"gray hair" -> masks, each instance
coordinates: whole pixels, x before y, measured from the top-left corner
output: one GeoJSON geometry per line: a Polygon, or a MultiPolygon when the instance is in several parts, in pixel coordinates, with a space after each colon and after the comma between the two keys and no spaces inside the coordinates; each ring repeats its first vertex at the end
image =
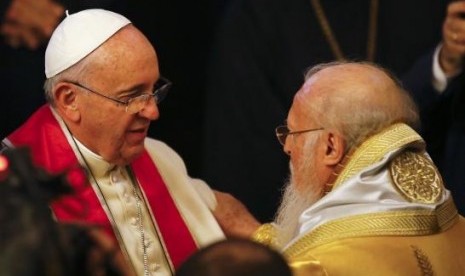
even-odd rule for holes
{"type": "Polygon", "coordinates": [[[72,66],[50,78],[46,79],[43,88],[45,93],[45,97],[48,103],[55,107],[54,90],[55,86],[59,83],[65,81],[75,81],[79,80],[85,82],[86,82],[86,76],[88,76],[90,65],[93,60],[92,53],[87,56],[72,66]]]}
{"type": "Polygon", "coordinates": [[[367,138],[377,133],[383,129],[395,123],[404,123],[415,129],[419,128],[419,121],[418,108],[410,95],[403,87],[401,82],[388,70],[370,62],[336,61],[317,65],[308,70],[305,76],[305,80],[307,80],[321,70],[338,65],[351,64],[357,64],[369,66],[382,72],[393,82],[395,88],[383,92],[397,93],[396,101],[382,106],[370,106],[362,103],[348,101],[347,97],[338,97],[337,93],[329,97],[322,97],[309,103],[309,113],[317,123],[326,128],[336,130],[339,134],[343,136],[347,144],[346,152],[357,146],[367,138]],[[350,105],[356,103],[357,106],[350,105]]]}

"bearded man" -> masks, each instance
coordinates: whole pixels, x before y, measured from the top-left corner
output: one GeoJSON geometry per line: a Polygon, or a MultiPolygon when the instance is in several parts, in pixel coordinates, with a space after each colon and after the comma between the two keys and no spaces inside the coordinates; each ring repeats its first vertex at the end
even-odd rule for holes
{"type": "Polygon", "coordinates": [[[254,238],[262,242],[272,244],[282,251],[297,275],[459,275],[465,271],[465,221],[457,212],[450,192],[445,188],[441,177],[425,149],[425,143],[414,129],[418,127],[418,114],[414,103],[395,78],[387,71],[373,64],[352,62],[339,62],[316,65],[306,75],[305,82],[295,96],[285,125],[278,127],[276,133],[290,159],[291,176],[285,190],[283,199],[274,223],[262,225],[255,233],[254,238]]]}

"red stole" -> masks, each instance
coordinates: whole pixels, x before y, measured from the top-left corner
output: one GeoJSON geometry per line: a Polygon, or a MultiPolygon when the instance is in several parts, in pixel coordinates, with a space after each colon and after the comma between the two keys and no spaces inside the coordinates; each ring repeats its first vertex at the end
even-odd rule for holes
{"type": "MultiPolygon", "coordinates": [[[[171,196],[162,178],[148,153],[144,151],[137,159],[132,162],[131,167],[138,182],[147,200],[147,204],[151,210],[151,214],[155,217],[154,221],[159,231],[166,254],[176,269],[187,257],[197,250],[197,246],[171,196]]],[[[77,158],[57,120],[52,113],[49,105],[44,105],[30,117],[25,123],[6,138],[16,147],[25,146],[30,148],[33,162],[51,173],[59,173],[79,165],[77,158]]],[[[74,169],[67,178],[76,192],[72,195],[63,197],[51,204],[58,221],[69,222],[83,221],[92,224],[102,226],[109,233],[115,236],[113,226],[94,190],[91,186],[83,172],[74,169]]]]}

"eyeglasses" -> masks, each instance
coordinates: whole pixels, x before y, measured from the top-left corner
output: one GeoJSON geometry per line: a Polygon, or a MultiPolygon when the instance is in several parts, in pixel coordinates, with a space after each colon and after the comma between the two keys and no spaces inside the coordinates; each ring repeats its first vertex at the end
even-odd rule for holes
{"type": "Polygon", "coordinates": [[[172,82],[165,78],[160,76],[154,87],[153,93],[143,94],[138,96],[132,97],[125,101],[120,100],[103,94],[98,92],[83,85],[78,82],[66,81],[99,96],[123,105],[126,107],[125,111],[131,114],[135,114],[139,112],[146,107],[147,103],[152,99],[154,99],[157,105],[165,98],[168,92],[172,85],[172,82]]]}
{"type": "Polygon", "coordinates": [[[275,131],[276,135],[277,138],[280,143],[280,144],[284,146],[288,135],[293,135],[298,134],[315,131],[321,130],[325,129],[323,127],[311,129],[302,130],[298,131],[290,131],[287,125],[281,125],[277,127],[276,127],[275,131]]]}

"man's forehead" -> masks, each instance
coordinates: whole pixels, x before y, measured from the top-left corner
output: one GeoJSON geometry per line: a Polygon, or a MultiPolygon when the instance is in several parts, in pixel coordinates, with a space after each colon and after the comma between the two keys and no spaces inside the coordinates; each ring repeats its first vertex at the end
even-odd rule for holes
{"type": "Polygon", "coordinates": [[[301,95],[297,95],[294,99],[293,103],[289,111],[287,119],[287,124],[291,125],[292,126],[299,123],[297,122],[302,119],[306,113],[306,106],[304,101],[304,97],[301,95]]]}

